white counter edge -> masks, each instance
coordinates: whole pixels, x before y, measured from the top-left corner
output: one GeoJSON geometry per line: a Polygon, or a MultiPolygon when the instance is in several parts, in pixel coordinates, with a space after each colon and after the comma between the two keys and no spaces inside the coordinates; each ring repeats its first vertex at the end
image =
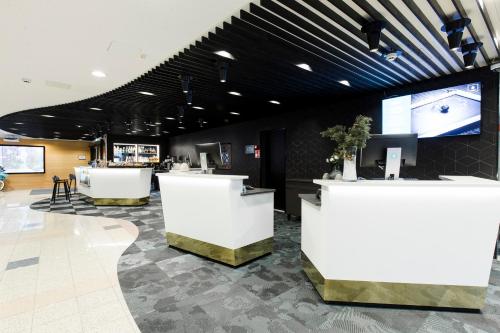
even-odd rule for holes
{"type": "Polygon", "coordinates": [[[192,173],[186,172],[188,173],[165,173],[157,174],[158,177],[175,177],[196,178],[200,178],[219,179],[242,180],[250,178],[248,177],[250,176],[236,175],[224,175],[204,174],[192,173]]]}
{"type": "Polygon", "coordinates": [[[441,180],[364,180],[360,180],[353,182],[348,182],[333,180],[314,179],[313,183],[323,186],[377,186],[398,186],[402,187],[411,186],[434,186],[438,187],[469,186],[500,186],[500,182],[499,181],[470,176],[439,176],[441,180]]]}

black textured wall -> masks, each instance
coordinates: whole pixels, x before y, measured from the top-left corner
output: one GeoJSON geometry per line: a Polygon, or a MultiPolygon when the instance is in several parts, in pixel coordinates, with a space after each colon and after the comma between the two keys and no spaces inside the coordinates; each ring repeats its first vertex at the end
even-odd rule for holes
{"type": "MultiPolygon", "coordinates": [[[[494,179],[497,173],[498,145],[498,74],[492,72],[487,68],[477,70],[464,72],[387,91],[347,97],[305,107],[300,107],[291,112],[281,115],[170,138],[170,154],[175,155],[183,155],[187,152],[194,154],[193,144],[197,143],[218,141],[232,143],[233,169],[223,172],[234,174],[246,174],[250,176],[249,184],[260,186],[260,161],[244,154],[244,146],[248,144],[258,144],[260,131],[276,128],[287,128],[287,178],[319,178],[330,169],[324,160],[332,153],[333,143],[320,137],[319,132],[330,126],[338,124],[350,125],[358,113],[374,117],[373,133],[381,133],[381,100],[387,96],[401,95],[477,81],[482,81],[482,134],[477,136],[419,139],[417,167],[407,169],[402,172],[403,176],[425,179],[434,179],[441,174],[472,175],[494,179]]],[[[378,170],[358,168],[358,175],[368,177],[382,177],[382,172],[378,170]]]]}

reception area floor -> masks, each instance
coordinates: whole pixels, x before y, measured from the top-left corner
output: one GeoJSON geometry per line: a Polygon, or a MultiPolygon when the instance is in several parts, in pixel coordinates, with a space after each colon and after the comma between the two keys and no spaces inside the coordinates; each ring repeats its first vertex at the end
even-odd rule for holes
{"type": "Polygon", "coordinates": [[[64,332],[139,332],[124,300],[117,276],[117,262],[122,253],[138,235],[138,229],[131,223],[121,219],[47,213],[33,210],[28,207],[32,203],[48,195],[30,195],[30,190],[22,191],[0,192],[0,333],[19,332],[49,333],[64,332]]]}
{"type": "MultiPolygon", "coordinates": [[[[61,201],[51,204],[48,199],[36,202],[31,207],[49,214],[54,213],[90,215],[97,219],[104,217],[127,220],[138,227],[139,235],[123,254],[118,262],[118,278],[125,301],[141,332],[373,332],[500,332],[500,263],[494,260],[486,303],[482,313],[460,311],[368,306],[353,306],[342,304],[325,304],[321,299],[303,272],[300,261],[300,221],[286,221],[284,214],[275,213],[275,241],[273,253],[236,269],[168,247],[164,237],[164,225],[159,192],[153,192],[150,204],[143,207],[95,207],[85,201],[85,197],[75,197],[71,204],[61,201]]],[[[366,253],[366,260],[370,260],[370,254],[366,253]]]]}

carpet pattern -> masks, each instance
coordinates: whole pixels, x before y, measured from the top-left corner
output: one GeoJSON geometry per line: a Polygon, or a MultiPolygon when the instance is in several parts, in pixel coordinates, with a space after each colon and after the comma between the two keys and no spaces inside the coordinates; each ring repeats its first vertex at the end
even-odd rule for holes
{"type": "MultiPolygon", "coordinates": [[[[150,204],[142,207],[96,207],[86,202],[83,196],[74,196],[71,203],[65,202],[60,197],[54,205],[47,199],[33,204],[31,208],[49,212],[101,216],[124,219],[136,224],[140,231],[138,239],[124,252],[119,262],[119,279],[123,293],[133,317],[143,333],[164,332],[235,332],[337,332],[341,333],[362,332],[406,333],[443,332],[500,332],[500,262],[494,260],[487,296],[486,305],[481,314],[477,313],[400,308],[396,307],[355,306],[324,303],[302,271],[300,260],[300,221],[286,221],[285,214],[275,213],[275,241],[273,253],[236,269],[168,247],[164,237],[164,224],[159,193],[154,192],[150,204]]],[[[370,260],[368,252],[365,260],[370,260]]]]}

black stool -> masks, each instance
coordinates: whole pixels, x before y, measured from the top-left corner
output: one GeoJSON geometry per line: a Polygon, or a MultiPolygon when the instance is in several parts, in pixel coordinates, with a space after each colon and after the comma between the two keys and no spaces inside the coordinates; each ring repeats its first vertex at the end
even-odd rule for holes
{"type": "Polygon", "coordinates": [[[75,175],[70,173],[68,178],[69,180],[69,191],[71,196],[71,190],[72,184],[74,188],[73,190],[73,194],[76,194],[77,188],[76,177],[75,175]]]}
{"type": "Polygon", "coordinates": [[[71,202],[70,195],[70,191],[68,183],[69,182],[65,179],[61,179],[57,176],[52,176],[53,182],[53,189],[51,201],[54,203],[56,202],[56,197],[59,196],[60,189],[60,185],[62,184],[64,188],[65,196],[66,200],[67,200],[71,202]]]}

